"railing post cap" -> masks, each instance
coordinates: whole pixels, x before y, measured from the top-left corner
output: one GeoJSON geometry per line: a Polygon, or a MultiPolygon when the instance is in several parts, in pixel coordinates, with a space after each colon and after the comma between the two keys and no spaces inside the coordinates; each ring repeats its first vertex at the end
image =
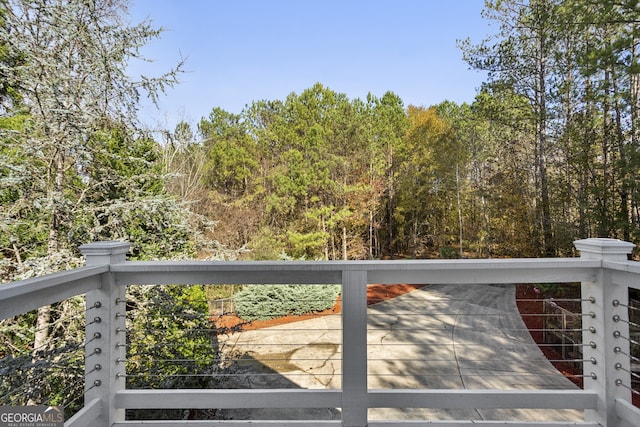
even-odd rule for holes
{"type": "Polygon", "coordinates": [[[111,263],[124,261],[131,246],[130,242],[118,241],[100,241],[82,245],[79,248],[80,252],[87,258],[87,265],[109,264],[111,263]]]}
{"type": "Polygon", "coordinates": [[[627,260],[627,256],[632,252],[636,245],[634,243],[623,241],[618,239],[604,238],[589,238],[575,241],[574,245],[578,251],[580,251],[581,258],[594,259],[627,260]]]}

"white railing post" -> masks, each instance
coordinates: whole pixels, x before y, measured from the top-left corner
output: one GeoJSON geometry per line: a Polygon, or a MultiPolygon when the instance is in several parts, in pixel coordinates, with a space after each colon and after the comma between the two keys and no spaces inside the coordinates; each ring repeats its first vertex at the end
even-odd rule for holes
{"type": "MultiPolygon", "coordinates": [[[[110,427],[115,422],[124,421],[124,410],[115,410],[114,397],[116,392],[125,388],[126,329],[125,320],[126,309],[125,288],[118,285],[113,274],[109,272],[102,274],[101,288],[86,294],[86,332],[85,363],[85,405],[99,398],[102,408],[101,415],[92,426],[99,427],[110,427]]],[[[131,245],[126,242],[107,241],[87,244],[80,247],[80,251],[86,258],[86,266],[123,263],[131,245]]]]}
{"type": "MultiPolygon", "coordinates": [[[[626,344],[625,354],[629,354],[628,342],[620,339],[619,334],[624,322],[614,322],[614,316],[628,316],[618,309],[620,304],[628,306],[628,288],[611,282],[611,273],[601,267],[590,282],[582,282],[582,301],[583,321],[584,389],[596,391],[599,397],[598,409],[587,411],[585,415],[586,420],[596,422],[607,427],[615,427],[620,423],[615,411],[615,398],[630,398],[628,390],[615,384],[620,374],[620,367],[630,363],[617,348],[623,349],[626,344]]],[[[574,244],[583,259],[610,261],[625,261],[635,246],[631,243],[613,239],[593,238],[575,241],[574,244]]]]}
{"type": "Polygon", "coordinates": [[[342,347],[342,424],[345,427],[366,427],[368,415],[367,355],[367,271],[342,271],[342,328],[343,332],[342,347]]]}

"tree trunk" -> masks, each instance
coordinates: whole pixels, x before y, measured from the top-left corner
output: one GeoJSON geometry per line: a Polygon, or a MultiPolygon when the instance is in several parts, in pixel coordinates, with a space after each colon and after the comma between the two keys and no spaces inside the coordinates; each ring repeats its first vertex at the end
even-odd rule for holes
{"type": "MultiPolygon", "coordinates": [[[[59,151],[51,163],[52,171],[49,175],[53,177],[52,187],[49,191],[49,198],[52,208],[48,241],[47,246],[47,254],[49,258],[57,254],[61,248],[60,235],[61,218],[62,214],[58,205],[62,197],[62,190],[64,183],[64,157],[59,151]]],[[[35,365],[38,359],[38,354],[46,350],[49,345],[50,339],[51,319],[52,307],[49,305],[38,308],[37,313],[32,354],[32,361],[35,365]]],[[[30,402],[39,395],[38,388],[38,384],[32,384],[30,402]]],[[[35,401],[33,404],[39,403],[35,401]]]]}
{"type": "MultiPolygon", "coordinates": [[[[630,77],[631,81],[630,95],[632,100],[630,102],[631,106],[631,150],[637,151],[640,146],[640,74],[636,73],[632,73],[630,77]]],[[[637,213],[639,200],[638,201],[637,186],[633,186],[633,176],[631,173],[630,180],[631,192],[629,204],[629,212],[628,216],[630,223],[630,227],[639,227],[640,225],[637,213]]],[[[633,62],[637,62],[638,58],[636,49],[638,40],[634,38],[632,45],[632,52],[633,62]]],[[[637,34],[638,26],[634,24],[634,34],[637,34]]],[[[630,168],[637,167],[637,165],[631,165],[630,168]]]]}
{"type": "Polygon", "coordinates": [[[619,188],[620,203],[618,210],[618,224],[616,228],[622,227],[622,239],[626,241],[631,241],[629,215],[630,211],[629,200],[629,183],[628,162],[622,126],[621,110],[618,98],[617,74],[613,67],[612,76],[612,86],[614,98],[615,127],[616,143],[618,149],[619,163],[618,174],[619,172],[619,188]]]}
{"type": "Polygon", "coordinates": [[[456,186],[457,208],[458,217],[459,235],[459,252],[461,259],[463,256],[463,225],[461,203],[461,199],[460,192],[461,194],[460,185],[459,162],[459,160],[456,164],[456,186]]]}
{"type": "Polygon", "coordinates": [[[343,260],[347,260],[347,235],[346,228],[344,225],[342,228],[342,244],[343,260]]]}
{"type": "Polygon", "coordinates": [[[603,98],[603,129],[602,152],[602,184],[599,190],[600,201],[599,206],[599,212],[597,237],[610,237],[609,232],[610,228],[609,223],[610,221],[608,213],[610,184],[609,158],[610,157],[609,148],[609,141],[611,137],[611,128],[610,105],[609,101],[611,96],[610,81],[610,70],[606,69],[604,73],[603,98]]]}
{"type": "Polygon", "coordinates": [[[47,305],[39,308],[37,312],[36,328],[32,353],[32,365],[33,369],[27,381],[29,385],[28,390],[29,397],[26,405],[37,405],[43,403],[41,393],[42,387],[41,382],[44,380],[40,378],[40,373],[36,367],[38,366],[39,354],[47,350],[49,339],[49,332],[51,316],[51,306],[47,305]]]}
{"type": "Polygon", "coordinates": [[[543,238],[544,256],[553,256],[555,252],[553,244],[553,240],[552,227],[550,215],[550,206],[546,160],[547,143],[546,136],[547,129],[546,90],[546,38],[543,30],[541,28],[538,37],[538,71],[536,93],[538,112],[538,119],[536,127],[538,144],[538,156],[537,160],[540,186],[540,208],[543,238]]]}
{"type": "Polygon", "coordinates": [[[368,246],[368,259],[373,259],[374,252],[373,249],[374,232],[373,221],[373,211],[369,209],[369,213],[368,246]]]}
{"type": "Polygon", "coordinates": [[[393,259],[394,255],[394,224],[393,215],[395,199],[394,188],[393,163],[393,156],[391,144],[389,144],[389,150],[387,162],[388,162],[388,180],[387,184],[388,194],[388,232],[388,249],[390,258],[393,259]]]}
{"type": "MultiPolygon", "coordinates": [[[[325,241],[324,248],[324,258],[325,260],[329,260],[329,242],[327,241],[325,241]]],[[[323,234],[324,232],[326,236],[327,229],[326,231],[326,225],[325,221],[324,216],[321,216],[321,223],[323,234]]]]}

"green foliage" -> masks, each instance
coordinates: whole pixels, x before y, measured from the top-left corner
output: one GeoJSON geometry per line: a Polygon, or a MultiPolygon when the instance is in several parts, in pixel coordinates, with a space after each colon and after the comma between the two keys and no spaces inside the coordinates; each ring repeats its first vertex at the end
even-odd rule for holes
{"type": "Polygon", "coordinates": [[[216,108],[199,126],[203,147],[209,161],[203,181],[210,193],[207,205],[212,215],[223,217],[239,231],[228,241],[239,246],[261,247],[262,230],[270,230],[277,241],[273,253],[276,257],[283,250],[295,257],[303,256],[311,259],[352,257],[357,258],[382,252],[382,245],[374,243],[388,211],[381,209],[390,155],[402,139],[406,121],[401,100],[390,92],[380,98],[369,96],[366,103],[358,99],[352,100],[318,83],[299,94],[292,93],[283,101],[262,101],[254,103],[238,116],[216,108]]]}
{"type": "Polygon", "coordinates": [[[275,260],[282,259],[282,256],[285,252],[286,245],[282,238],[276,235],[272,229],[264,227],[260,230],[251,240],[247,245],[247,249],[249,249],[251,253],[251,259],[256,260],[275,260]]]}
{"type": "Polygon", "coordinates": [[[84,312],[84,298],[79,296],[53,305],[51,312],[51,341],[45,346],[35,349],[33,347],[35,328],[27,326],[35,322],[37,314],[32,312],[0,322],[0,404],[19,406],[39,402],[50,405],[65,405],[67,415],[72,414],[82,407],[84,367],[84,352],[85,338],[84,323],[74,321],[78,314],[84,312]]]}
{"type": "Polygon", "coordinates": [[[242,289],[243,285],[227,284],[220,285],[209,285],[205,286],[206,301],[211,301],[230,298],[242,289]]]}
{"type": "Polygon", "coordinates": [[[198,375],[205,373],[211,373],[217,369],[217,348],[208,318],[205,286],[132,286],[127,289],[130,308],[127,313],[128,343],[127,366],[127,388],[179,388],[208,387],[209,379],[198,375]],[[189,377],[189,373],[196,376],[189,377]]]}
{"type": "Polygon", "coordinates": [[[29,131],[30,116],[23,114],[17,114],[13,116],[0,118],[0,214],[2,218],[0,225],[0,258],[4,257],[14,268],[17,260],[22,261],[31,257],[40,257],[47,251],[43,244],[48,239],[48,224],[49,216],[44,201],[38,199],[41,192],[41,177],[37,175],[42,172],[46,164],[43,160],[33,156],[24,145],[24,133],[29,131]]]}
{"type": "Polygon", "coordinates": [[[88,196],[88,200],[95,203],[106,200],[130,199],[142,194],[149,196],[160,195],[164,190],[159,146],[155,141],[145,136],[135,137],[131,131],[125,128],[123,124],[106,123],[103,127],[92,134],[88,144],[92,152],[92,161],[85,166],[86,179],[97,187],[94,192],[88,196]]]}
{"type": "Polygon", "coordinates": [[[14,184],[13,193],[3,194],[2,215],[18,228],[9,229],[9,244],[2,247],[4,254],[18,264],[28,256],[54,253],[77,245],[86,235],[87,217],[100,228],[104,219],[92,215],[113,202],[160,195],[163,189],[155,141],[135,135],[137,104],[140,95],[146,92],[152,97],[174,83],[180,66],[157,79],[141,77],[138,82],[126,74],[127,64],[140,48],[161,33],[144,23],[131,27],[122,24],[127,5],[120,0],[88,3],[81,0],[59,2],[48,0],[25,1],[17,0],[5,3],[0,39],[7,58],[19,57],[20,61],[0,61],[0,75],[6,79],[4,83],[18,91],[20,103],[9,104],[0,131],[0,154],[6,167],[2,171],[2,192],[8,182],[14,184]],[[32,223],[41,241],[33,248],[36,237],[24,232],[32,223]]]}
{"type": "MultiPolygon", "coordinates": [[[[139,49],[161,33],[144,23],[131,27],[125,24],[126,1],[43,0],[3,2],[0,23],[0,98],[3,116],[0,120],[0,271],[2,281],[30,277],[77,266],[80,260],[76,247],[93,240],[132,239],[134,246],[132,256],[138,259],[190,256],[194,254],[193,231],[188,222],[189,214],[180,204],[165,194],[158,144],[137,131],[137,102],[144,92],[153,97],[174,83],[180,66],[158,78],[141,77],[136,81],[127,74],[129,60],[139,57],[139,49]]],[[[37,313],[3,321],[1,325],[2,354],[13,354],[12,346],[21,346],[23,359],[36,360],[35,369],[21,371],[30,379],[30,393],[35,402],[47,394],[50,404],[67,401],[69,394],[82,389],[82,381],[72,380],[70,375],[83,369],[82,352],[64,354],[69,365],[63,365],[58,355],[84,343],[84,309],[81,304],[67,302],[40,308],[37,313]],[[51,367],[53,361],[61,363],[61,376],[51,367]],[[40,351],[48,358],[39,360],[40,351]],[[6,335],[8,324],[13,332],[6,335]]],[[[188,336],[183,346],[190,346],[188,336]]],[[[187,355],[190,349],[179,349],[187,355]]]]}
{"type": "Polygon", "coordinates": [[[460,251],[454,247],[446,246],[445,247],[441,247],[439,250],[440,258],[447,259],[456,259],[460,258],[460,251]]]}
{"type": "Polygon", "coordinates": [[[156,142],[148,138],[133,138],[130,133],[120,126],[111,125],[93,134],[90,143],[94,153],[92,162],[86,166],[82,183],[78,183],[79,187],[95,189],[86,194],[83,209],[78,210],[76,223],[70,234],[75,237],[77,244],[100,240],[129,240],[132,244],[130,256],[134,259],[161,259],[194,255],[194,249],[188,211],[178,202],[165,194],[159,146],[156,142]]]}
{"type": "Polygon", "coordinates": [[[188,213],[175,201],[167,197],[146,197],[133,200],[114,200],[93,209],[78,228],[78,241],[125,240],[132,242],[132,247],[129,255],[130,259],[166,259],[192,257],[195,253],[195,243],[193,239],[193,231],[189,223],[188,213]]]}
{"type": "Polygon", "coordinates": [[[411,246],[416,257],[418,242],[424,236],[436,236],[436,245],[449,244],[452,237],[443,225],[453,223],[455,212],[453,203],[456,187],[455,170],[463,160],[457,153],[457,142],[450,123],[443,118],[434,106],[428,109],[410,106],[408,110],[408,128],[403,141],[402,149],[395,152],[398,160],[397,175],[397,192],[393,219],[396,223],[396,247],[405,253],[411,246]]]}
{"type": "Polygon", "coordinates": [[[541,294],[541,298],[571,298],[580,299],[580,283],[536,283],[535,286],[539,289],[541,294]]]}
{"type": "MultiPolygon", "coordinates": [[[[127,297],[127,357],[126,368],[128,389],[168,389],[210,388],[214,386],[213,377],[219,368],[220,355],[216,338],[209,321],[205,287],[197,285],[191,286],[166,285],[168,286],[129,286],[127,297]]],[[[126,415],[130,419],[180,419],[183,415],[181,410],[146,411],[132,410],[126,415]]]]}
{"type": "MultiPolygon", "coordinates": [[[[497,98],[489,105],[486,97],[482,100],[485,107],[492,107],[492,115],[500,121],[499,148],[511,158],[525,155],[530,158],[520,160],[515,174],[505,175],[501,182],[516,184],[508,198],[516,204],[528,203],[529,216],[519,212],[509,218],[501,218],[490,238],[501,233],[520,248],[517,252],[529,255],[572,254],[572,240],[593,236],[614,237],[630,240],[638,228],[637,208],[640,197],[635,181],[640,165],[634,153],[639,153],[640,118],[637,101],[640,88],[638,82],[637,24],[640,12],[635,1],[538,0],[534,1],[499,0],[486,2],[483,16],[498,23],[498,33],[475,45],[468,40],[461,43],[464,56],[472,67],[489,71],[489,80],[484,89],[497,94],[513,93],[510,103],[505,97],[497,98]],[[506,225],[514,219],[526,226],[513,240],[506,225]]],[[[484,141],[492,141],[489,134],[484,141]]]]}
{"type": "Polygon", "coordinates": [[[323,246],[324,247],[329,236],[327,232],[317,231],[312,232],[300,233],[292,232],[288,232],[287,237],[288,245],[290,249],[288,252],[292,257],[306,259],[315,257],[317,258],[321,256],[323,246]]]}
{"type": "Polygon", "coordinates": [[[251,176],[258,171],[258,165],[255,146],[240,116],[229,113],[219,108],[213,108],[208,120],[202,119],[199,125],[199,129],[208,151],[208,160],[204,168],[204,180],[210,187],[234,197],[240,197],[249,189],[251,176]]]}
{"type": "MultiPolygon", "coordinates": [[[[9,78],[0,70],[0,105],[6,106],[10,108],[14,105],[19,104],[20,100],[20,96],[16,87],[11,84],[9,78]]],[[[1,68],[8,67],[12,67],[23,63],[21,52],[11,51],[10,45],[5,39],[0,42],[0,64],[2,64],[1,68]]],[[[0,27],[6,27],[6,13],[4,5],[0,5],[0,27]]]]}
{"type": "Polygon", "coordinates": [[[271,319],[289,315],[297,315],[322,311],[333,306],[340,291],[340,285],[247,285],[243,290],[234,296],[236,311],[239,317],[246,321],[271,319]]]}

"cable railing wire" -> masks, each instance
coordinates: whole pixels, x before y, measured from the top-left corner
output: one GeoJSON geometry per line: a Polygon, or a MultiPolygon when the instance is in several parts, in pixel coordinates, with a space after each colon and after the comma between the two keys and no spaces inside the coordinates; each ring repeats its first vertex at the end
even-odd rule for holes
{"type": "MultiPolygon", "coordinates": [[[[376,324],[374,319],[386,316],[399,317],[428,316],[435,317],[439,316],[478,317],[479,313],[468,313],[436,309],[437,310],[427,309],[417,313],[415,311],[409,312],[400,311],[390,314],[369,313],[369,319],[378,326],[383,326],[379,320],[376,324]]],[[[294,347],[308,345],[304,342],[275,343],[261,342],[245,342],[241,339],[234,341],[234,345],[247,347],[253,346],[266,347],[294,347]]],[[[414,327],[403,327],[393,326],[392,329],[396,331],[406,331],[413,330],[419,333],[427,333],[452,328],[448,323],[441,326],[428,328],[423,328],[418,330],[414,327]]],[[[191,334],[203,333],[208,334],[215,334],[219,330],[214,327],[209,328],[193,328],[179,332],[174,337],[183,336],[187,337],[191,334]]],[[[524,332],[543,332],[549,330],[544,328],[513,328],[502,328],[502,331],[511,333],[524,332]]],[[[457,331],[463,333],[487,332],[487,328],[468,328],[457,326],[457,331]]],[[[195,362],[195,359],[156,359],[157,362],[166,363],[174,363],[195,362]]],[[[502,312],[489,312],[480,314],[482,317],[491,318],[501,317],[506,314],[502,312]]],[[[300,328],[293,326],[281,327],[283,333],[303,330],[308,332],[309,328],[300,328]]],[[[156,344],[152,346],[138,346],[139,350],[158,348],[167,348],[167,344],[156,344]]],[[[201,376],[210,376],[206,374],[169,374],[168,376],[178,377],[201,376]]],[[[481,344],[455,343],[460,348],[472,348],[481,344]]],[[[276,362],[283,359],[274,357],[262,357],[262,362],[276,362]]],[[[146,332],[160,335],[164,330],[160,328],[151,328],[146,332]]],[[[562,344],[547,343],[541,346],[551,348],[561,348],[562,344]]],[[[252,375],[249,373],[237,374],[219,373],[218,376],[233,376],[252,375]]],[[[127,374],[129,378],[138,377],[150,377],[150,374],[127,374]]],[[[425,346],[449,346],[451,343],[430,343],[425,346]]],[[[586,332],[581,328],[569,328],[566,332],[586,332]]],[[[137,353],[130,353],[131,357],[143,357],[144,350],[137,353]]],[[[258,329],[254,332],[263,332],[273,334],[271,329],[258,329]]],[[[385,343],[390,346],[402,346],[406,343],[385,343]]],[[[238,363],[248,361],[249,359],[237,358],[233,360],[238,363]]],[[[451,304],[453,301],[439,301],[438,305],[451,304]]],[[[538,316],[553,318],[556,314],[543,314],[538,316]]],[[[562,299],[562,301],[584,301],[581,299],[562,299]]],[[[375,331],[379,328],[369,326],[368,331],[375,331]]],[[[230,312],[223,312],[221,316],[235,314],[230,312]]],[[[199,345],[195,343],[194,348],[201,346],[206,347],[207,343],[199,345]]],[[[527,346],[533,346],[538,344],[532,343],[526,343],[527,346]]],[[[566,359],[551,359],[555,361],[566,361],[566,359]]],[[[583,362],[583,359],[574,359],[575,362],[583,362]]],[[[305,358],[300,361],[317,359],[305,358]]],[[[590,344],[577,344],[584,347],[590,344]]],[[[166,316],[173,316],[169,311],[166,316]]],[[[153,376],[159,377],[163,375],[158,374],[153,376]]],[[[419,359],[410,359],[414,361],[419,359]]],[[[448,360],[444,363],[452,361],[448,360]]]]}
{"type": "MultiPolygon", "coordinates": [[[[487,320],[504,316],[504,312],[468,313],[451,310],[442,310],[441,305],[454,303],[456,301],[438,301],[435,307],[423,309],[419,312],[412,311],[408,312],[402,310],[391,314],[379,314],[373,311],[368,314],[370,322],[369,331],[374,332],[386,327],[398,331],[414,331],[418,333],[430,334],[436,331],[448,330],[455,327],[458,333],[474,333],[492,331],[482,327],[466,327],[444,323],[436,327],[425,327],[417,330],[413,327],[394,326],[390,327],[384,325],[385,316],[415,318],[415,316],[429,316],[434,319],[446,316],[455,316],[459,319],[466,317],[481,317],[487,320]]],[[[129,380],[154,378],[160,380],[164,378],[240,378],[248,376],[269,378],[281,375],[280,373],[265,373],[213,371],[208,372],[150,373],[130,371],[123,375],[129,380]]],[[[168,335],[164,327],[148,327],[143,333],[161,337],[167,337],[177,340],[188,339],[195,335],[206,335],[213,336],[221,330],[211,325],[215,317],[208,313],[189,312],[184,314],[189,320],[197,319],[210,325],[205,327],[193,327],[180,330],[168,335]]],[[[183,347],[184,343],[159,342],[152,345],[122,341],[119,345],[129,348],[137,345],[138,352],[129,352],[128,358],[143,358],[146,350],[176,348],[183,347]]],[[[171,307],[163,307],[150,300],[131,309],[127,309],[133,313],[136,309],[156,307],[158,318],[175,319],[176,314],[171,307]]],[[[149,363],[195,364],[199,361],[198,357],[189,357],[161,358],[157,357],[148,359],[149,363]]],[[[244,343],[241,339],[233,342],[235,346],[252,345],[266,347],[276,346],[285,348],[309,344],[304,342],[279,343],[257,342],[244,343]]],[[[295,325],[281,326],[282,333],[302,331],[323,331],[326,329],[300,327],[295,325]]],[[[510,333],[527,332],[546,332],[547,328],[530,328],[511,327],[500,330],[510,333]]],[[[491,372],[494,377],[507,377],[515,373],[519,376],[536,376],[523,369],[506,372],[491,372]]],[[[224,363],[252,363],[254,359],[240,356],[235,358],[227,356],[224,363]]],[[[210,349],[210,342],[193,342],[188,347],[197,350],[210,349]]],[[[304,362],[318,362],[324,359],[309,357],[286,360],[304,362]]],[[[440,372],[419,375],[425,378],[441,376],[457,376],[453,374],[444,374],[440,372]]],[[[458,348],[474,348],[480,344],[455,342],[458,348]]],[[[285,359],[267,356],[261,358],[260,362],[277,362],[285,359]]],[[[531,316],[553,318],[556,314],[523,314],[522,317],[531,316]]],[[[386,373],[382,372],[368,375],[387,377],[398,376],[398,373],[386,373]]],[[[427,343],[425,347],[451,346],[451,343],[427,343]]],[[[539,344],[540,347],[559,348],[563,345],[557,343],[539,344]]],[[[395,359],[396,362],[417,362],[419,358],[395,359]]],[[[322,377],[341,375],[339,373],[318,373],[313,374],[322,377]]],[[[433,363],[452,363],[451,359],[429,360],[433,363]]],[[[584,328],[567,328],[567,332],[586,332],[584,328]]],[[[269,329],[255,329],[256,333],[274,333],[269,329]]],[[[301,377],[307,373],[287,373],[288,376],[301,377]]],[[[465,363],[481,363],[485,360],[469,359],[465,363]]],[[[406,344],[389,342],[384,345],[401,346],[406,344]]],[[[88,338],[78,349],[96,339],[88,338]]],[[[217,315],[224,316],[236,314],[229,311],[217,315]]],[[[568,361],[565,359],[549,359],[553,362],[568,361]]],[[[482,376],[486,374],[472,373],[468,376],[482,376]]],[[[381,360],[370,356],[371,363],[381,360]]],[[[570,361],[582,363],[584,359],[574,359],[570,361]]],[[[590,344],[579,343],[574,345],[583,347],[590,344]]],[[[200,300],[208,304],[216,300],[200,300]]],[[[533,343],[524,343],[528,346],[538,345],[533,343]]],[[[585,377],[590,375],[586,374],[574,377],[585,377]]],[[[584,300],[566,299],[575,302],[584,300]]],[[[329,314],[334,317],[340,314],[329,314]]],[[[581,313],[577,316],[589,315],[581,313]]],[[[87,311],[96,308],[92,306],[87,311]]]]}
{"type": "Polygon", "coordinates": [[[3,356],[0,360],[0,405],[24,405],[31,404],[65,406],[65,416],[70,416],[82,407],[84,392],[84,349],[88,343],[95,341],[95,337],[85,339],[85,319],[90,311],[99,308],[99,303],[85,308],[82,298],[72,298],[53,305],[51,319],[44,327],[27,326],[27,317],[16,317],[11,327],[11,333],[21,338],[9,349],[0,349],[3,356]],[[47,340],[34,348],[34,336],[46,331],[48,336],[47,340]]]}

